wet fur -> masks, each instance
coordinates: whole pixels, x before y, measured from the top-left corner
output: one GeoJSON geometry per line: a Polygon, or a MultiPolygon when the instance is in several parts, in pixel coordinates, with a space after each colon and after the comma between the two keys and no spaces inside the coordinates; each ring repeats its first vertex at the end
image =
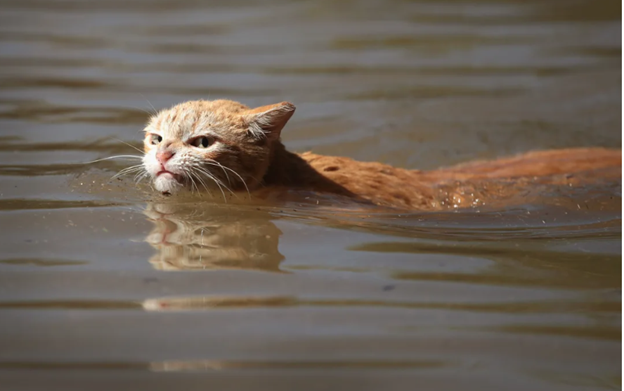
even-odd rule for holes
{"type": "Polygon", "coordinates": [[[570,178],[569,174],[613,168],[621,175],[621,151],[602,148],[581,148],[531,152],[513,157],[487,161],[472,162],[430,171],[408,170],[374,162],[360,162],[344,157],[320,156],[309,152],[298,154],[287,151],[280,140],[281,130],[294,113],[295,106],[287,102],[251,109],[240,103],[227,100],[192,101],[179,104],[152,117],[146,127],[144,167],[158,191],[171,195],[183,188],[199,191],[244,192],[249,191],[260,197],[275,196],[291,189],[299,189],[336,194],[383,206],[422,210],[438,209],[442,207],[437,188],[440,184],[459,181],[468,184],[482,180],[552,177],[551,182],[556,183],[570,178]],[[170,150],[175,155],[165,164],[167,169],[176,175],[156,175],[163,166],[156,160],[156,152],[170,150]],[[215,142],[205,149],[190,146],[193,139],[205,135],[215,142]],[[162,142],[153,146],[150,141],[154,134],[162,136],[162,142]]]}

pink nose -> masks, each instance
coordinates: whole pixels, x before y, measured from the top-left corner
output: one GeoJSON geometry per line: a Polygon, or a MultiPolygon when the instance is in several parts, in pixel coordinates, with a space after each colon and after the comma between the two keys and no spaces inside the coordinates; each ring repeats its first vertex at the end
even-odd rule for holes
{"type": "Polygon", "coordinates": [[[158,161],[162,164],[165,164],[173,155],[174,157],[175,152],[170,150],[165,150],[157,152],[156,157],[158,161]]]}

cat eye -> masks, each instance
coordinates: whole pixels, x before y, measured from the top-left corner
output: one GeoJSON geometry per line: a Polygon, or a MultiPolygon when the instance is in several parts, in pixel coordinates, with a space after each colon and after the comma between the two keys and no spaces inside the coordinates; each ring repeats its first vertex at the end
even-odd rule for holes
{"type": "Polygon", "coordinates": [[[201,148],[206,148],[212,144],[212,140],[208,137],[205,136],[201,137],[200,137],[193,140],[192,144],[194,147],[201,148]]]}
{"type": "Polygon", "coordinates": [[[155,134],[151,134],[150,137],[150,142],[152,145],[156,145],[160,143],[162,140],[162,136],[155,134]]]}

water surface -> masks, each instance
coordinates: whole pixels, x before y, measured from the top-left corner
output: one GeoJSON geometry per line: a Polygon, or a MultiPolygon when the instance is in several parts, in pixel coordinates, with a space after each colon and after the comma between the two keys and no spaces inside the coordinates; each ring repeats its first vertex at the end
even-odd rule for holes
{"type": "Polygon", "coordinates": [[[290,100],[299,108],[282,135],[289,149],[379,161],[403,167],[427,169],[479,158],[492,158],[534,149],[580,146],[621,146],[621,4],[617,2],[501,1],[285,1],[224,3],[163,0],[90,2],[6,0],[0,13],[0,177],[0,379],[9,389],[205,389],[206,385],[277,390],[306,389],[330,384],[337,389],[425,389],[523,390],[616,389],[621,388],[621,181],[599,181],[589,186],[529,188],[510,206],[500,203],[473,209],[423,213],[400,213],[355,207],[335,198],[311,194],[273,205],[255,205],[211,199],[163,198],[130,178],[109,179],[129,162],[83,163],[115,154],[132,154],[140,143],[142,127],[152,111],[189,99],[231,98],[253,106],[290,100]]]}

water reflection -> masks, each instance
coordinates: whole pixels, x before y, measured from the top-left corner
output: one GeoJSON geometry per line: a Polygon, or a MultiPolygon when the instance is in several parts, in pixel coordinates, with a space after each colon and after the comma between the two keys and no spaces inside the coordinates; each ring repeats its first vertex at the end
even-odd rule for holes
{"type": "Polygon", "coordinates": [[[149,261],[155,269],[168,271],[181,270],[247,269],[280,272],[279,266],[285,257],[278,250],[279,237],[283,234],[270,219],[268,213],[257,212],[245,215],[241,212],[232,211],[225,207],[221,208],[199,209],[196,204],[149,203],[144,212],[155,226],[145,239],[157,252],[149,261]]]}

